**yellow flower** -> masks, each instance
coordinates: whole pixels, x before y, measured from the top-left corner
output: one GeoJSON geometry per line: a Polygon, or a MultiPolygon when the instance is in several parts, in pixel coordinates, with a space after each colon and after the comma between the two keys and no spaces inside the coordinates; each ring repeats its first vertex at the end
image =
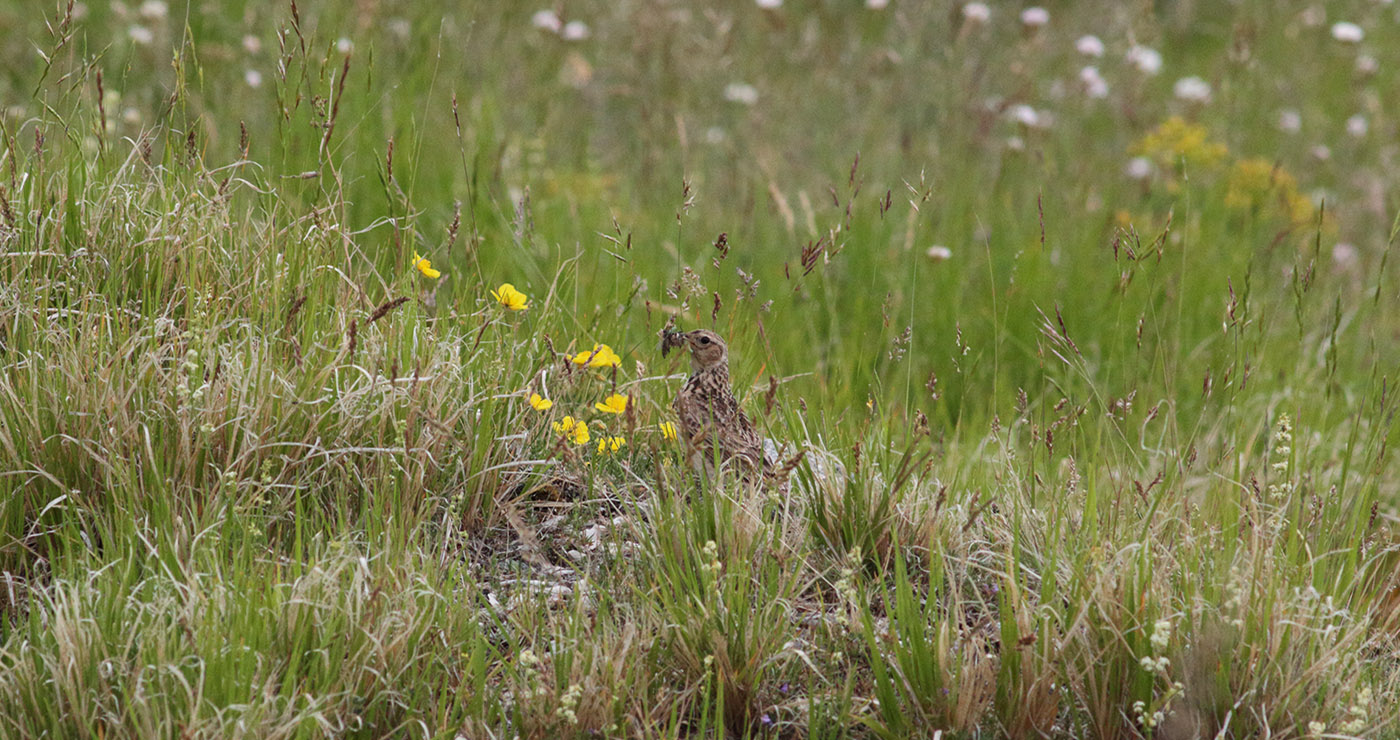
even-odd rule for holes
{"type": "Polygon", "coordinates": [[[513,284],[508,283],[504,283],[496,290],[490,291],[493,298],[502,305],[513,311],[527,310],[528,306],[528,299],[525,294],[517,290],[513,284]]]}
{"type": "Polygon", "coordinates": [[[429,260],[422,257],[415,251],[413,254],[413,265],[425,276],[434,279],[441,277],[441,272],[433,268],[429,260]]]}
{"type": "Polygon", "coordinates": [[[597,450],[598,454],[618,452],[622,447],[626,445],[626,439],[620,436],[612,436],[600,438],[598,443],[597,450]]]}
{"type": "Polygon", "coordinates": [[[1134,145],[1132,153],[1150,157],[1163,167],[1172,168],[1183,162],[1190,168],[1210,169],[1221,162],[1229,152],[1224,144],[1211,140],[1207,129],[1199,124],[1189,122],[1179,116],[1172,116],[1147,134],[1134,145]]]}
{"type": "Polygon", "coordinates": [[[553,423],[553,427],[556,432],[572,438],[575,444],[581,445],[586,444],[590,441],[591,436],[586,424],[575,420],[572,416],[566,416],[558,422],[553,423]]]}
{"type": "Polygon", "coordinates": [[[1265,158],[1249,158],[1236,161],[1228,174],[1225,204],[1232,209],[1260,209],[1272,215],[1277,215],[1294,225],[1304,225],[1314,220],[1316,212],[1311,201],[1300,193],[1296,178],[1280,166],[1265,158]]]}
{"type": "Polygon", "coordinates": [[[573,363],[592,367],[620,367],[620,358],[607,344],[596,345],[592,351],[582,351],[571,358],[573,363]]]}
{"type": "Polygon", "coordinates": [[[660,425],[660,430],[665,440],[674,440],[678,438],[678,435],[676,425],[672,422],[667,421],[660,425]]]}
{"type": "Polygon", "coordinates": [[[595,408],[602,412],[616,414],[620,414],[625,413],[629,400],[628,396],[617,394],[612,394],[602,402],[595,403],[595,408]]]}
{"type": "Polygon", "coordinates": [[[537,411],[545,411],[552,407],[552,401],[541,396],[536,392],[529,397],[529,404],[537,411]]]}

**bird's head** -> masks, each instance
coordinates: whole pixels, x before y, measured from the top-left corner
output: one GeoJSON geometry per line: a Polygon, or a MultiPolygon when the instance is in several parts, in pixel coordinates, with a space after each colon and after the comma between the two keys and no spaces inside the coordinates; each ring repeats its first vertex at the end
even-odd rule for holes
{"type": "Polygon", "coordinates": [[[711,331],[702,329],[689,332],[682,335],[686,346],[690,349],[693,369],[702,370],[725,365],[727,361],[727,348],[724,342],[718,335],[711,331]]]}

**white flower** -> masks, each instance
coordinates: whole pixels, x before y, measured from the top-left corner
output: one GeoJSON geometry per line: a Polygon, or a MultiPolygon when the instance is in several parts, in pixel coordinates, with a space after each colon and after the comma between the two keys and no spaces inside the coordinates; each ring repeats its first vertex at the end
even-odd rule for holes
{"type": "Polygon", "coordinates": [[[589,38],[591,34],[589,27],[583,21],[573,20],[565,24],[560,33],[561,38],[570,41],[579,41],[589,38]]]}
{"type": "Polygon", "coordinates": [[[336,43],[336,49],[341,54],[350,54],[354,49],[353,43],[348,37],[340,37],[336,43]]]}
{"type": "Polygon", "coordinates": [[[868,9],[881,10],[887,8],[890,0],[866,0],[866,6],[868,9]]]}
{"type": "Polygon", "coordinates": [[[1192,76],[1179,79],[1174,86],[1174,94],[1177,98],[1190,102],[1204,103],[1209,101],[1211,97],[1211,86],[1200,77],[1192,76]]]}
{"type": "Polygon", "coordinates": [[[412,24],[408,19],[400,17],[396,17],[388,20],[386,26],[388,31],[395,36],[402,40],[408,39],[412,32],[412,24]]]}
{"type": "Polygon", "coordinates": [[[555,11],[547,9],[537,11],[532,15],[531,22],[532,26],[541,30],[558,34],[563,25],[561,20],[555,11]]]}
{"type": "Polygon", "coordinates": [[[1301,128],[1302,122],[1301,115],[1297,110],[1291,109],[1285,109],[1280,111],[1278,121],[1278,128],[1287,133],[1297,133],[1301,128]]]}
{"type": "Polygon", "coordinates": [[[1364,137],[1367,133],[1369,128],[1368,121],[1364,115],[1360,114],[1356,114],[1348,118],[1346,122],[1346,130],[1348,134],[1355,138],[1359,138],[1364,137]]]}
{"type": "Polygon", "coordinates": [[[258,71],[254,69],[246,69],[244,77],[246,83],[249,87],[256,88],[260,87],[263,81],[262,74],[258,71]]]}
{"type": "Polygon", "coordinates": [[[783,3],[783,0],[755,0],[758,7],[765,9],[775,9],[781,7],[783,3]]]}
{"type": "Polygon", "coordinates": [[[141,118],[140,112],[136,107],[128,106],[122,110],[121,118],[125,123],[134,125],[140,122],[141,118]]]}
{"type": "Polygon", "coordinates": [[[139,6],[138,13],[143,17],[149,19],[156,20],[165,18],[168,13],[168,8],[167,3],[160,0],[147,0],[139,6]]]}
{"type": "Polygon", "coordinates": [[[1037,127],[1042,124],[1042,116],[1032,106],[1025,104],[1018,104],[1010,107],[1007,111],[1007,116],[1018,123],[1031,128],[1037,127]]]}
{"type": "Polygon", "coordinates": [[[1335,265],[1340,268],[1348,268],[1352,266],[1357,262],[1358,252],[1357,248],[1351,243],[1340,242],[1333,246],[1332,257],[1335,265]]]}
{"type": "Polygon", "coordinates": [[[1172,626],[1170,621],[1163,619],[1155,622],[1150,639],[1152,646],[1158,651],[1164,650],[1170,642],[1172,626]]]}
{"type": "Polygon", "coordinates": [[[1321,161],[1329,160],[1331,155],[1330,148],[1325,145],[1320,144],[1311,148],[1310,153],[1314,158],[1321,161]]]}
{"type": "Polygon", "coordinates": [[[946,261],[952,257],[952,253],[950,249],[945,246],[939,245],[930,246],[926,251],[926,256],[931,260],[937,262],[946,261]]]}
{"type": "Polygon", "coordinates": [[[1357,57],[1355,65],[1356,70],[1359,74],[1367,76],[1373,75],[1377,73],[1379,69],[1379,62],[1375,57],[1368,54],[1362,54],[1357,57]]]}
{"type": "Polygon", "coordinates": [[[1024,151],[1025,147],[1025,142],[1020,136],[1011,136],[1006,139],[1005,144],[1008,150],[1016,152],[1024,151]]]}
{"type": "Polygon", "coordinates": [[[249,34],[242,37],[242,45],[246,52],[250,54],[256,54],[260,52],[262,45],[261,40],[255,35],[249,34]]]}
{"type": "Polygon", "coordinates": [[[1079,78],[1089,98],[1100,99],[1107,97],[1109,90],[1108,84],[1095,66],[1086,66],[1079,72],[1079,78]]]}
{"type": "Polygon", "coordinates": [[[1076,51],[1082,55],[1094,57],[1102,57],[1105,52],[1105,45],[1097,36],[1091,35],[1084,35],[1079,38],[1075,44],[1076,51]]]}
{"type": "Polygon", "coordinates": [[[132,41],[140,45],[150,45],[154,40],[154,33],[149,29],[140,25],[132,25],[128,31],[128,35],[132,41]]]}
{"type": "Polygon", "coordinates": [[[1151,159],[1141,156],[1137,156],[1129,160],[1124,169],[1125,174],[1129,177],[1135,180],[1143,180],[1149,177],[1153,174],[1155,167],[1151,159]]]}
{"type": "Polygon", "coordinates": [[[1152,48],[1140,45],[1135,45],[1129,49],[1126,55],[1126,60],[1140,71],[1149,75],[1156,75],[1161,69],[1163,63],[1161,53],[1152,48]]]}
{"type": "Polygon", "coordinates": [[[749,84],[741,82],[734,82],[729,84],[724,88],[723,95],[724,99],[730,102],[740,103],[746,105],[752,105],[756,103],[758,99],[758,92],[756,88],[749,84]]]}
{"type": "Polygon", "coordinates": [[[981,2],[970,2],[962,7],[962,14],[967,21],[975,23],[983,23],[989,20],[991,12],[989,6],[981,2]]]}
{"type": "Polygon", "coordinates": [[[1362,28],[1354,23],[1346,22],[1339,22],[1332,25],[1331,32],[1332,37],[1338,41],[1345,43],[1358,43],[1364,39],[1364,32],[1362,28]]]}
{"type": "Polygon", "coordinates": [[[1034,6],[1024,9],[1020,15],[1021,24],[1029,28],[1038,28],[1048,24],[1050,17],[1049,13],[1044,7],[1034,6]]]}

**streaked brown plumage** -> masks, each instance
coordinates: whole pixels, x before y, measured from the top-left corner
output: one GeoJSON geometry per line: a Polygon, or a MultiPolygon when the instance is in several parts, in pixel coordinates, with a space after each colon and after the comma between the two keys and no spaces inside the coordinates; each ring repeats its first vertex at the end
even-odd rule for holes
{"type": "Polygon", "coordinates": [[[679,418],[681,439],[685,442],[692,463],[709,470],[716,458],[716,444],[720,465],[736,466],[743,480],[756,483],[765,469],[763,439],[739,406],[732,392],[729,372],[727,347],[719,336],[707,329],[688,332],[668,332],[663,335],[662,355],[674,348],[687,347],[691,354],[692,373],[678,393],[672,405],[679,418]]]}

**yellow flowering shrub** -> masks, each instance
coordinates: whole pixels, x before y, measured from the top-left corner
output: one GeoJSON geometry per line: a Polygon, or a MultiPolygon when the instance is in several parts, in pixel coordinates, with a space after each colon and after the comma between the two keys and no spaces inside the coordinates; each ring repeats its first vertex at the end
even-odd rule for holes
{"type": "Polygon", "coordinates": [[[1254,157],[1236,161],[1229,170],[1226,181],[1225,205],[1231,209],[1259,211],[1266,215],[1279,217],[1295,226],[1310,223],[1315,217],[1315,210],[1311,201],[1299,191],[1297,180],[1291,173],[1267,159],[1254,157]]]}
{"type": "Polygon", "coordinates": [[[1214,169],[1228,156],[1228,149],[1224,144],[1210,139],[1207,129],[1201,124],[1189,122],[1179,116],[1173,116],[1156,127],[1136,143],[1131,150],[1133,154],[1151,158],[1164,168],[1172,168],[1183,163],[1189,169],[1214,169]]]}

